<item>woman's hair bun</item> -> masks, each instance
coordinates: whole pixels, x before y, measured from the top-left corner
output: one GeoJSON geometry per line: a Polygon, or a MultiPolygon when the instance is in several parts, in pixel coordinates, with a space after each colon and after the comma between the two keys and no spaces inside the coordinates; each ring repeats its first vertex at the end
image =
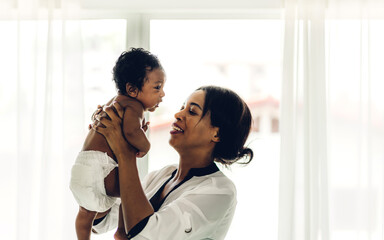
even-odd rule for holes
{"type": "Polygon", "coordinates": [[[242,159],[246,161],[240,161],[237,163],[243,164],[247,164],[251,161],[252,161],[254,155],[252,149],[251,149],[247,147],[245,148],[244,148],[239,152],[238,159],[242,159]]]}

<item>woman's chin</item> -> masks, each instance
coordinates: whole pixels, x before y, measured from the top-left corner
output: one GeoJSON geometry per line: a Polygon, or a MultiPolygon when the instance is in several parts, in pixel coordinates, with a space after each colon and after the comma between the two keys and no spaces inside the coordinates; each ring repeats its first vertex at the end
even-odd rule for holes
{"type": "Polygon", "coordinates": [[[174,147],[173,142],[172,135],[171,135],[168,142],[170,146],[174,147]]]}
{"type": "Polygon", "coordinates": [[[178,147],[177,142],[173,137],[172,135],[171,135],[168,142],[170,146],[174,148],[176,151],[177,149],[177,145],[178,147]]]}

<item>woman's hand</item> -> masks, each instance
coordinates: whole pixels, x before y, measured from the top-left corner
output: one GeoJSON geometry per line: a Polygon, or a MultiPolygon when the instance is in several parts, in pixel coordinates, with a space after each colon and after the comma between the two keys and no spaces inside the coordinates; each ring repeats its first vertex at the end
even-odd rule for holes
{"type": "Polygon", "coordinates": [[[103,106],[99,105],[97,105],[97,110],[95,110],[91,117],[91,119],[92,123],[88,125],[88,130],[92,129],[93,124],[94,125],[98,125],[99,123],[96,119],[96,115],[100,113],[103,109],[104,104],[103,106]]]}
{"type": "Polygon", "coordinates": [[[117,102],[113,102],[111,106],[107,106],[103,108],[103,111],[99,111],[95,115],[95,121],[92,125],[92,129],[101,134],[105,137],[108,143],[115,155],[120,154],[125,154],[127,150],[134,151],[134,150],[128,143],[124,138],[121,126],[123,114],[124,112],[121,106],[117,102]],[[116,112],[112,109],[115,108],[116,112]]]}
{"type": "Polygon", "coordinates": [[[103,108],[103,112],[98,109],[96,114],[94,115],[94,119],[105,127],[99,126],[99,124],[93,124],[92,128],[96,131],[100,133],[105,136],[109,143],[109,139],[115,136],[115,137],[119,137],[119,135],[122,135],[122,130],[121,125],[123,113],[123,109],[121,107],[117,102],[113,102],[112,104],[111,106],[107,106],[103,108]],[[117,114],[113,110],[113,109],[112,105],[114,106],[116,110],[117,114]],[[109,117],[110,119],[107,118],[109,117]]]}

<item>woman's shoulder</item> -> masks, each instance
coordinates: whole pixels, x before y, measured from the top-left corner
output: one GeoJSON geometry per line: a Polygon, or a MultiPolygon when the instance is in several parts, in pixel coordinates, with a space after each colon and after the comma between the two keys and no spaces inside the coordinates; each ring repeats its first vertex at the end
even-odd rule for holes
{"type": "Polygon", "coordinates": [[[225,191],[236,194],[236,187],[233,181],[228,177],[221,171],[216,171],[218,172],[212,173],[210,179],[208,179],[212,182],[211,184],[224,191],[225,191]]]}
{"type": "Polygon", "coordinates": [[[158,170],[152,171],[148,173],[145,177],[143,181],[144,184],[142,185],[147,186],[154,182],[157,183],[163,179],[167,178],[176,170],[178,166],[177,164],[172,164],[174,165],[168,165],[158,170]]]}
{"type": "Polygon", "coordinates": [[[235,185],[232,180],[225,175],[222,171],[218,171],[211,174],[193,178],[189,182],[191,192],[195,194],[206,194],[210,195],[213,194],[228,195],[232,196],[236,199],[237,191],[235,185]]]}

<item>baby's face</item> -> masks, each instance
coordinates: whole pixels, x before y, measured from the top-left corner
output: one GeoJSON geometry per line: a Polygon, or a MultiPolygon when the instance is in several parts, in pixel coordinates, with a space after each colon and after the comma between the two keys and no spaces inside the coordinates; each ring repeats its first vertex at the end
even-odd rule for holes
{"type": "Polygon", "coordinates": [[[163,70],[159,68],[157,68],[147,73],[146,79],[143,86],[136,99],[140,101],[143,105],[145,111],[149,111],[153,112],[159,105],[160,102],[162,102],[162,99],[165,95],[163,88],[165,83],[165,74],[163,70]]]}

